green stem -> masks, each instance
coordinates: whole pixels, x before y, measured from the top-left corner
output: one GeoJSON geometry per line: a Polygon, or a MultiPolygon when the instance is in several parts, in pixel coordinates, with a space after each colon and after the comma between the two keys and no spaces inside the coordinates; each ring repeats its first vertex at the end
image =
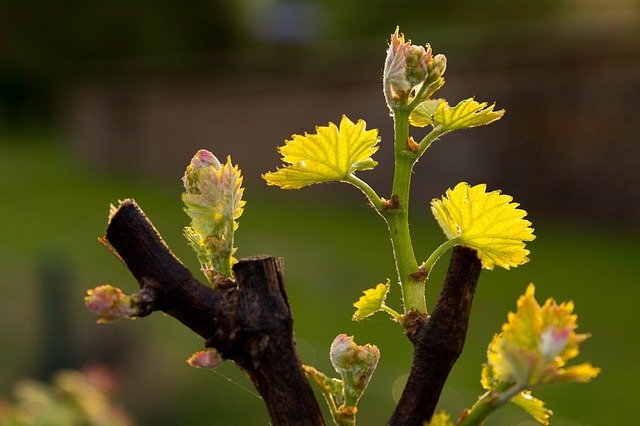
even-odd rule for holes
{"type": "Polygon", "coordinates": [[[493,411],[499,407],[497,395],[499,395],[494,391],[488,391],[478,400],[463,419],[457,422],[457,426],[479,426],[493,411]]]}
{"type": "Polygon", "coordinates": [[[519,386],[513,385],[502,392],[494,390],[489,391],[482,395],[479,399],[471,408],[465,417],[455,424],[459,426],[480,426],[492,412],[509,401],[513,397],[524,390],[519,386]]]}
{"type": "Polygon", "coordinates": [[[391,204],[382,212],[389,230],[395,258],[399,284],[402,288],[405,312],[412,311],[427,313],[424,289],[424,280],[419,277],[419,270],[412,244],[408,220],[409,200],[409,195],[412,171],[414,165],[418,157],[416,153],[409,150],[407,146],[407,142],[409,135],[409,109],[397,109],[394,113],[394,139],[395,165],[391,204]]]}
{"type": "Polygon", "coordinates": [[[417,153],[418,157],[422,156],[431,143],[438,139],[441,135],[446,132],[440,126],[436,126],[422,139],[418,145],[419,147],[417,153]]]}
{"type": "Polygon", "coordinates": [[[380,214],[382,214],[383,206],[382,200],[371,186],[353,174],[349,174],[344,181],[354,186],[362,191],[376,211],[380,214]]]}
{"type": "Polygon", "coordinates": [[[456,237],[441,244],[429,257],[421,266],[421,270],[422,268],[428,277],[435,264],[442,255],[447,251],[454,246],[459,243],[459,237],[456,237]]]}

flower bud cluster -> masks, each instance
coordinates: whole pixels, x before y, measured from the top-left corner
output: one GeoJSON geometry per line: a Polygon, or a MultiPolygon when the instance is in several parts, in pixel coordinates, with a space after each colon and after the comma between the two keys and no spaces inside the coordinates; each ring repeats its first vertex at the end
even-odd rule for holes
{"type": "Polygon", "coordinates": [[[416,97],[420,91],[429,92],[427,96],[421,96],[420,101],[424,100],[438,88],[442,86],[441,78],[446,68],[446,57],[441,54],[433,56],[430,45],[422,46],[412,45],[411,41],[405,41],[404,35],[397,28],[395,33],[391,35],[390,43],[385,62],[383,76],[384,94],[388,105],[391,111],[400,106],[406,105],[416,97]],[[432,85],[438,84],[432,91],[432,85]]]}

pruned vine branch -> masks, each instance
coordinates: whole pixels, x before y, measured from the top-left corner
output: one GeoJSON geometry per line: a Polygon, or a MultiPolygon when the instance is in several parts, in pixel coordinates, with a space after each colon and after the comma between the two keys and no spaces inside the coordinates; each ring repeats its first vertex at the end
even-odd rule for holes
{"type": "Polygon", "coordinates": [[[465,342],[472,302],[481,269],[481,264],[475,250],[462,246],[458,246],[454,248],[449,267],[438,303],[431,316],[418,316],[415,321],[415,330],[410,338],[414,345],[414,359],[408,380],[399,402],[389,423],[391,425],[421,425],[432,416],[446,380],[452,368],[462,351],[465,342]]]}
{"type": "MultiPolygon", "coordinates": [[[[231,359],[248,374],[264,401],[274,424],[324,424],[320,410],[302,370],[293,335],[293,321],[285,292],[281,259],[265,256],[243,259],[234,266],[237,283],[230,281],[215,289],[201,284],[168,248],[153,225],[133,200],[125,200],[111,216],[105,239],[136,278],[141,288],[137,301],[143,316],[159,310],[171,315],[205,339],[206,346],[216,348],[225,359],[231,359]]],[[[480,270],[480,263],[474,250],[458,246],[454,251],[438,305],[430,317],[416,317],[411,338],[415,348],[412,370],[401,399],[389,423],[396,425],[421,424],[431,417],[445,381],[464,344],[471,304],[480,270]]]]}
{"type": "Polygon", "coordinates": [[[125,200],[112,215],[107,230],[106,239],[126,264],[140,285],[139,303],[143,305],[146,314],[159,310],[171,315],[205,339],[206,345],[217,349],[225,359],[233,360],[248,374],[265,402],[273,423],[281,425],[320,425],[324,423],[318,404],[303,373],[293,337],[293,322],[284,287],[281,260],[265,256],[241,260],[233,267],[238,282],[215,289],[202,285],[171,252],[151,223],[133,200],[125,200]]]}

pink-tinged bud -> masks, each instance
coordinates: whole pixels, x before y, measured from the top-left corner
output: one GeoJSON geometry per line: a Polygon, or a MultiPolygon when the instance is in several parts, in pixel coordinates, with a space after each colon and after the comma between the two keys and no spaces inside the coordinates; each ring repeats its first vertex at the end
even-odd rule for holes
{"type": "Polygon", "coordinates": [[[84,299],[85,304],[88,309],[98,315],[98,323],[105,323],[114,321],[123,318],[128,318],[135,317],[139,313],[137,308],[133,302],[131,297],[122,292],[119,288],[108,285],[103,285],[87,291],[87,295],[84,299]]]}
{"type": "Polygon", "coordinates": [[[397,28],[395,33],[391,35],[390,44],[387,53],[383,74],[384,93],[387,103],[391,107],[406,102],[413,86],[408,80],[406,75],[407,65],[407,51],[410,46],[410,42],[406,43],[403,35],[397,28]]]}
{"type": "Polygon", "coordinates": [[[193,164],[194,168],[198,169],[202,167],[209,166],[213,166],[216,170],[220,170],[221,164],[218,160],[213,153],[205,149],[200,149],[194,156],[191,161],[191,164],[193,164]]]}
{"type": "Polygon", "coordinates": [[[410,41],[405,41],[404,35],[397,28],[395,33],[391,35],[390,43],[385,62],[383,77],[384,94],[388,105],[392,112],[395,107],[408,104],[417,94],[425,83],[429,85],[441,77],[446,67],[446,59],[443,54],[433,57],[431,48],[428,44],[424,47],[412,45],[410,41]]]}
{"type": "Polygon", "coordinates": [[[82,372],[85,376],[88,382],[92,384],[97,389],[106,395],[112,395],[117,391],[119,383],[116,373],[106,365],[98,364],[90,364],[82,368],[82,372]]]}
{"type": "Polygon", "coordinates": [[[330,353],[330,357],[332,364],[336,370],[347,368],[353,361],[356,355],[357,346],[353,340],[353,336],[348,336],[345,334],[339,334],[334,340],[331,346],[330,353]]]}
{"type": "Polygon", "coordinates": [[[221,365],[224,360],[218,351],[212,348],[206,350],[195,352],[187,361],[188,364],[194,367],[201,368],[216,368],[221,365]]]}
{"type": "Polygon", "coordinates": [[[561,354],[567,346],[571,332],[570,327],[558,328],[550,325],[540,336],[540,351],[547,360],[550,360],[561,354]]]}
{"type": "Polygon", "coordinates": [[[193,157],[184,174],[183,179],[183,184],[187,193],[197,194],[201,193],[198,187],[198,183],[200,176],[200,171],[206,168],[208,169],[212,167],[215,171],[221,170],[221,164],[212,152],[201,148],[193,157]]]}

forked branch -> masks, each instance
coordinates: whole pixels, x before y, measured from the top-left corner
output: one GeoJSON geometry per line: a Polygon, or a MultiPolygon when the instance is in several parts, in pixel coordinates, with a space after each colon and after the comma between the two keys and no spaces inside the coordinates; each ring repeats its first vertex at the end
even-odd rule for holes
{"type": "Polygon", "coordinates": [[[440,297],[435,309],[430,317],[418,316],[415,320],[415,330],[410,337],[414,345],[414,360],[409,377],[401,398],[389,423],[391,425],[421,425],[432,416],[446,380],[451,369],[461,353],[464,346],[472,303],[481,268],[481,264],[475,250],[462,246],[455,246],[440,297]]]}
{"type": "Polygon", "coordinates": [[[273,423],[280,425],[320,425],[324,423],[318,404],[303,373],[293,337],[293,322],[284,287],[281,260],[265,256],[241,260],[234,267],[237,285],[230,281],[216,289],[202,285],[172,253],[151,223],[133,200],[125,200],[112,215],[107,230],[106,239],[121,258],[138,281],[141,288],[139,299],[146,314],[159,310],[171,315],[206,340],[206,347],[214,347],[226,359],[232,360],[248,374],[265,402],[273,423]]]}

